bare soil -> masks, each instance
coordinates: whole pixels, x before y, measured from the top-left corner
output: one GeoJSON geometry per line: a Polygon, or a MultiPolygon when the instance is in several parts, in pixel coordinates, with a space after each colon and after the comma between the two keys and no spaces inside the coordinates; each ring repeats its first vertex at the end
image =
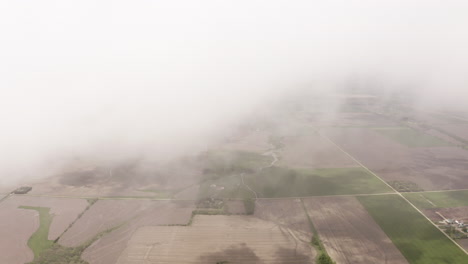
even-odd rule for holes
{"type": "Polygon", "coordinates": [[[232,263],[314,263],[315,253],[308,243],[299,242],[288,232],[283,230],[274,223],[258,219],[252,216],[210,216],[196,215],[191,226],[147,226],[139,228],[132,237],[127,246],[118,259],[118,264],[133,263],[214,263],[225,261],[232,263]]]}
{"type": "Polygon", "coordinates": [[[3,201],[0,205],[0,247],[1,251],[0,258],[0,263],[17,264],[23,264],[32,261],[34,257],[32,250],[28,247],[27,243],[31,235],[36,231],[39,226],[39,216],[37,212],[33,210],[18,209],[14,203],[7,203],[7,201],[3,201]]]}
{"type": "Polygon", "coordinates": [[[258,199],[256,203],[254,215],[255,216],[261,219],[275,223],[280,226],[294,230],[303,234],[307,237],[310,242],[312,234],[307,216],[305,212],[299,199],[258,199]]]}
{"type": "Polygon", "coordinates": [[[463,206],[461,207],[443,208],[425,209],[423,210],[424,214],[432,220],[437,222],[443,220],[436,212],[442,214],[445,218],[450,219],[461,220],[465,222],[466,223],[468,223],[468,206],[463,206]]]}
{"type": "Polygon", "coordinates": [[[246,214],[244,203],[242,200],[230,200],[225,202],[225,206],[227,209],[227,213],[232,214],[246,214]]]}
{"type": "Polygon", "coordinates": [[[399,264],[408,263],[400,252],[358,201],[353,197],[316,197],[304,199],[304,202],[314,225],[327,251],[334,261],[341,264],[370,263],[376,263],[399,264]]]}
{"type": "MultiPolygon", "coordinates": [[[[195,208],[193,203],[186,202],[152,201],[151,203],[139,208],[137,214],[135,211],[126,217],[127,219],[121,227],[105,235],[94,243],[84,251],[82,258],[92,264],[114,264],[122,251],[126,248],[129,240],[137,228],[144,226],[171,225],[184,225],[188,224],[192,216],[192,212],[195,208]]],[[[103,226],[110,226],[108,222],[99,220],[101,231],[103,226]]],[[[91,233],[85,229],[80,229],[87,233],[91,233]]],[[[119,223],[113,219],[113,222],[118,225],[119,223]]]]}

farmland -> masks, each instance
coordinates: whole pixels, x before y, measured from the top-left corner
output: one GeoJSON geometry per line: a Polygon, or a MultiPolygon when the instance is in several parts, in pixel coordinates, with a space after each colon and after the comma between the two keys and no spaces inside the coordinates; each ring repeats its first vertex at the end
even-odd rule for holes
{"type": "Polygon", "coordinates": [[[378,263],[383,260],[387,263],[392,263],[399,264],[408,263],[391,241],[367,212],[361,204],[353,197],[317,197],[304,199],[304,203],[314,225],[318,232],[327,251],[333,259],[338,263],[378,263]]]}
{"type": "Polygon", "coordinates": [[[427,190],[439,190],[462,189],[468,188],[468,184],[466,171],[468,168],[468,151],[458,147],[437,147],[409,148],[375,131],[375,129],[361,128],[331,128],[323,131],[323,133],[371,170],[388,182],[397,181],[415,185],[418,189],[427,190]]]}
{"type": "MultiPolygon", "coordinates": [[[[323,263],[352,264],[377,263],[400,264],[441,263],[468,264],[467,255],[443,233],[453,231],[438,228],[411,206],[416,206],[437,225],[444,218],[468,222],[468,152],[460,141],[437,127],[458,124],[454,121],[438,120],[432,128],[415,117],[407,117],[393,109],[388,113],[374,105],[375,97],[355,97],[349,105],[329,107],[326,102],[305,100],[303,105],[293,103],[284,111],[280,108],[255,115],[199,152],[163,162],[145,163],[137,159],[110,164],[78,159],[47,178],[24,183],[33,188],[29,194],[8,196],[9,189],[5,189],[5,198],[0,203],[0,247],[8,249],[0,255],[0,263],[73,263],[106,264],[121,263],[323,263]],[[337,112],[326,112],[334,107],[337,112]]],[[[459,245],[468,247],[468,240],[456,239],[459,245]]]]}
{"type": "Polygon", "coordinates": [[[307,242],[302,242],[292,235],[275,224],[249,216],[195,216],[191,226],[149,226],[138,229],[129,241],[129,245],[122,253],[116,263],[144,262],[189,263],[299,263],[313,263],[314,253],[307,242]],[[199,243],[202,236],[205,243],[199,243]]]}
{"type": "Polygon", "coordinates": [[[428,263],[432,263],[436,264],[443,263],[466,263],[467,258],[466,254],[457,247],[435,227],[416,211],[400,197],[395,195],[388,195],[384,196],[376,196],[358,197],[358,199],[377,223],[411,264],[428,263]]]}
{"type": "Polygon", "coordinates": [[[412,202],[416,206],[421,209],[434,208],[448,208],[453,207],[468,206],[468,190],[464,191],[455,191],[437,192],[409,193],[403,195],[412,202]]]}
{"type": "Polygon", "coordinates": [[[397,141],[399,143],[409,147],[432,147],[451,146],[451,144],[433,136],[421,133],[409,128],[398,127],[394,128],[374,128],[374,130],[388,137],[393,140],[397,141]]]}
{"type": "Polygon", "coordinates": [[[361,168],[344,168],[322,169],[308,170],[304,169],[300,170],[295,170],[277,167],[271,167],[252,177],[247,177],[246,181],[251,188],[261,197],[297,197],[306,196],[329,195],[360,194],[367,194],[387,192],[391,192],[391,189],[365,170],[361,168]]]}

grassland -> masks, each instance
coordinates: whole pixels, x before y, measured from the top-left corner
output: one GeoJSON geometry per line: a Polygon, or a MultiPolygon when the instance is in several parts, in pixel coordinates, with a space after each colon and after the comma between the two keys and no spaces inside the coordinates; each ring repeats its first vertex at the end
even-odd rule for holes
{"type": "Polygon", "coordinates": [[[464,264],[468,263],[468,256],[463,252],[425,218],[400,197],[396,195],[383,195],[381,196],[365,196],[357,197],[370,214],[405,257],[410,264],[464,264]]]}
{"type": "Polygon", "coordinates": [[[412,148],[419,147],[435,147],[452,146],[452,144],[435,137],[425,134],[419,132],[409,128],[401,127],[393,127],[391,128],[374,128],[374,130],[387,137],[399,143],[412,148]]]}
{"type": "Polygon", "coordinates": [[[464,206],[468,206],[468,191],[464,190],[465,191],[458,191],[436,192],[410,193],[405,194],[403,195],[409,200],[417,207],[421,209],[440,208],[447,208],[464,206]]]}
{"type": "Polygon", "coordinates": [[[291,169],[279,167],[273,167],[265,169],[254,175],[250,175],[245,178],[246,183],[257,193],[259,197],[269,198],[276,197],[297,197],[310,196],[333,195],[360,194],[367,194],[391,192],[391,189],[365,170],[361,168],[342,168],[320,169],[291,169]]]}
{"type": "Polygon", "coordinates": [[[53,246],[53,241],[48,240],[49,229],[52,222],[53,216],[49,214],[50,208],[42,207],[20,206],[21,209],[36,210],[39,214],[40,224],[36,232],[32,235],[28,241],[28,245],[34,253],[34,259],[38,258],[42,252],[48,249],[53,246]]]}

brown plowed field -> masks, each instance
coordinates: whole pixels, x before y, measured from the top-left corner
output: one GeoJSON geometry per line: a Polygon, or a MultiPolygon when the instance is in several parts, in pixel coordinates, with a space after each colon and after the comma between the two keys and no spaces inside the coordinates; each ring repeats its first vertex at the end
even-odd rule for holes
{"type": "Polygon", "coordinates": [[[227,209],[227,213],[232,214],[244,214],[246,213],[245,209],[244,202],[240,200],[232,200],[224,202],[227,209]]]}
{"type": "Polygon", "coordinates": [[[308,241],[311,241],[312,234],[307,216],[305,212],[299,199],[258,199],[256,203],[254,215],[258,218],[275,223],[279,225],[296,231],[304,234],[308,241]]]}
{"type": "MultiPolygon", "coordinates": [[[[155,201],[150,201],[151,204],[140,207],[142,211],[139,213],[132,212],[130,216],[128,216],[129,221],[124,225],[117,229],[105,235],[100,239],[94,243],[84,251],[82,258],[92,264],[114,264],[122,251],[126,248],[129,240],[137,228],[144,226],[171,225],[183,225],[188,224],[192,215],[192,211],[195,209],[193,203],[185,202],[155,201]]],[[[113,223],[118,223],[115,218],[113,223]]],[[[101,222],[101,227],[105,223],[101,222]]],[[[107,222],[105,225],[110,226],[107,222]]]]}
{"type": "Polygon", "coordinates": [[[37,229],[39,225],[39,221],[38,212],[33,210],[19,209],[13,203],[7,203],[6,199],[0,205],[0,263],[11,264],[23,264],[32,261],[34,257],[33,253],[27,244],[30,237],[37,229]]]}
{"type": "Polygon", "coordinates": [[[282,229],[273,223],[261,220],[251,216],[205,216],[199,215],[194,217],[193,224],[189,226],[147,226],[139,228],[132,237],[127,248],[123,251],[118,260],[117,264],[142,263],[215,263],[223,261],[229,261],[229,263],[299,263],[303,264],[312,263],[315,255],[308,243],[299,242],[288,232],[282,229]]]}
{"type": "Polygon", "coordinates": [[[387,181],[399,180],[400,181],[412,181],[425,190],[437,190],[460,189],[468,188],[468,151],[455,147],[410,148],[400,144],[370,129],[360,128],[347,128],[345,129],[327,129],[325,132],[333,141],[374,172],[387,181]]]}
{"type": "Polygon", "coordinates": [[[360,166],[353,161],[353,160],[343,153],[334,145],[319,135],[312,133],[304,136],[289,137],[284,139],[284,149],[283,147],[280,154],[281,158],[278,164],[289,167],[310,168],[335,168],[356,167],[360,166]]]}
{"type": "Polygon", "coordinates": [[[468,206],[464,206],[462,207],[443,208],[425,209],[423,210],[424,214],[429,217],[432,221],[438,221],[436,222],[443,220],[436,212],[438,212],[448,219],[450,219],[461,220],[468,224],[468,206]]]}
{"type": "Polygon", "coordinates": [[[314,225],[328,253],[337,264],[374,263],[401,264],[408,263],[400,252],[358,201],[353,197],[317,197],[304,199],[304,202],[314,225]]]}
{"type": "Polygon", "coordinates": [[[13,208],[17,208],[21,206],[45,207],[50,208],[50,214],[54,217],[50,226],[48,238],[50,240],[54,240],[60,236],[78,216],[88,206],[88,202],[84,199],[78,199],[43,197],[23,196],[19,195],[10,196],[10,197],[1,203],[3,206],[7,206],[13,208]]]}
{"type": "MultiPolygon", "coordinates": [[[[171,215],[171,212],[166,212],[169,208],[173,208],[176,215],[178,214],[176,203],[164,201],[138,200],[99,200],[88,210],[85,213],[60,239],[59,243],[65,246],[77,246],[93,237],[98,233],[119,225],[127,221],[133,220],[135,218],[152,212],[156,213],[160,210],[166,214],[171,215]]],[[[176,218],[174,220],[174,224],[185,223],[185,218],[182,222],[176,218]]]]}

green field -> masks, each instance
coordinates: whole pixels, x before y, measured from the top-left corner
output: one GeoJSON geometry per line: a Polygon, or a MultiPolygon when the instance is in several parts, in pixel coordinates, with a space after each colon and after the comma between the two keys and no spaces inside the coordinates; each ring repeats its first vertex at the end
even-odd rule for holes
{"type": "Polygon", "coordinates": [[[435,137],[425,134],[419,132],[409,128],[399,127],[394,127],[390,128],[374,128],[373,130],[399,143],[409,147],[435,147],[448,146],[452,146],[452,144],[435,137]]]}
{"type": "Polygon", "coordinates": [[[436,208],[448,208],[453,207],[468,206],[468,191],[449,191],[445,192],[433,192],[411,193],[407,193],[403,195],[409,200],[417,207],[421,209],[436,208]]]}
{"type": "Polygon", "coordinates": [[[49,240],[48,239],[49,228],[53,218],[49,212],[50,208],[43,207],[21,206],[19,208],[23,209],[34,210],[38,211],[40,220],[40,225],[36,232],[32,235],[28,241],[28,245],[34,253],[34,259],[38,258],[40,254],[44,251],[48,249],[53,245],[53,241],[49,240]]]}
{"type": "Polygon", "coordinates": [[[365,196],[357,197],[370,214],[405,257],[410,264],[464,264],[468,263],[468,256],[419,213],[402,198],[396,195],[383,195],[379,196],[365,196]]]}
{"type": "Polygon", "coordinates": [[[309,170],[311,169],[291,169],[279,167],[271,167],[253,175],[249,175],[245,177],[245,183],[249,185],[252,189],[256,191],[259,197],[292,197],[309,196],[332,195],[359,194],[367,194],[393,192],[390,188],[374,176],[362,168],[341,168],[319,169],[309,170]]]}

